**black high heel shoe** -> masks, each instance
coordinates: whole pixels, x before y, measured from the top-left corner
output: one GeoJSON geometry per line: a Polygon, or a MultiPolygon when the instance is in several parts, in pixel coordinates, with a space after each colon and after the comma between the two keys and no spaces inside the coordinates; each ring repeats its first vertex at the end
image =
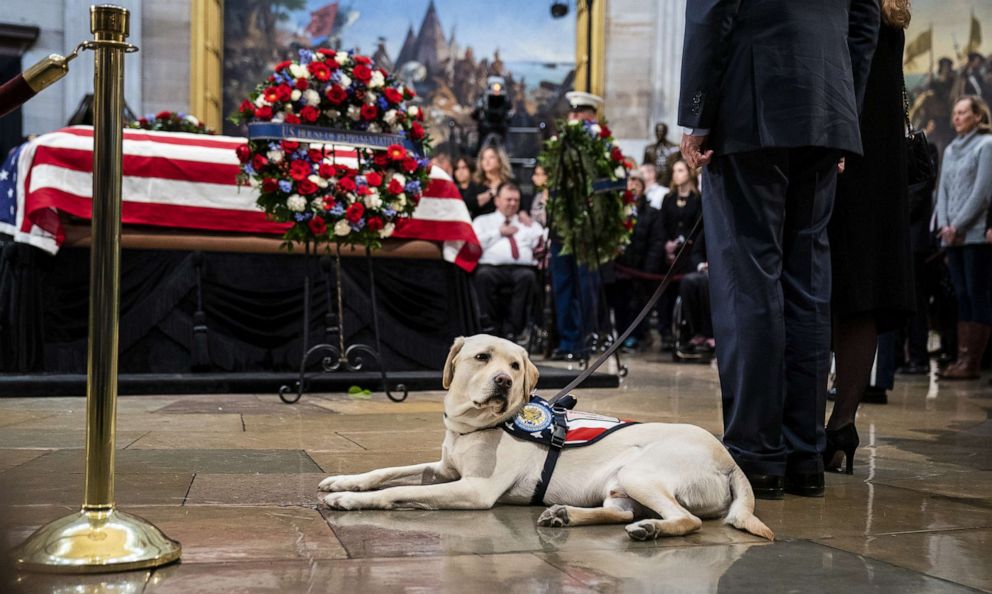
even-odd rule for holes
{"type": "Polygon", "coordinates": [[[835,430],[826,429],[826,446],[823,453],[824,469],[835,473],[840,471],[841,463],[846,460],[846,467],[844,473],[853,475],[853,467],[854,455],[859,443],[859,437],[854,422],[835,430]]]}

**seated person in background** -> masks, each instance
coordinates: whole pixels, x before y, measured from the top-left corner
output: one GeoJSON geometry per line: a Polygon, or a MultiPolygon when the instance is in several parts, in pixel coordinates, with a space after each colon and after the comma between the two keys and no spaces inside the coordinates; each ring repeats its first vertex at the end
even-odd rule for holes
{"type": "MultiPolygon", "coordinates": [[[[708,357],[715,352],[715,343],[712,324],[709,290],[708,263],[704,261],[697,265],[697,271],[684,276],[680,284],[680,297],[682,301],[682,316],[681,325],[682,331],[677,349],[680,354],[702,355],[708,357]]],[[[696,246],[702,245],[701,241],[696,246]]]]}
{"type": "MultiPolygon", "coordinates": [[[[663,270],[667,271],[674,263],[676,256],[690,233],[696,220],[702,214],[701,198],[696,186],[696,177],[684,160],[677,160],[672,167],[672,181],[669,192],[660,207],[665,245],[665,262],[663,270]]],[[[672,347],[672,314],[676,299],[679,294],[679,280],[673,280],[669,290],[664,293],[658,303],[659,326],[662,342],[662,351],[672,347]]],[[[684,260],[672,273],[676,278],[694,271],[699,260],[695,260],[695,251],[691,258],[684,260]]],[[[698,234],[696,246],[700,245],[701,234],[698,234]]]]}
{"type": "Polygon", "coordinates": [[[656,166],[650,162],[640,166],[639,170],[644,181],[646,197],[650,206],[656,209],[661,209],[664,197],[669,193],[669,189],[658,184],[656,179],[657,171],[656,166]]]}
{"type": "Polygon", "coordinates": [[[473,222],[473,227],[483,250],[474,278],[482,315],[483,332],[502,336],[514,340],[523,340],[529,308],[536,285],[536,263],[533,250],[543,236],[544,229],[540,224],[532,222],[528,224],[523,223],[518,214],[520,206],[520,190],[514,183],[508,182],[502,184],[496,192],[495,203],[496,211],[476,218],[473,222]],[[502,288],[509,288],[511,296],[507,316],[502,316],[499,295],[502,288]]]}

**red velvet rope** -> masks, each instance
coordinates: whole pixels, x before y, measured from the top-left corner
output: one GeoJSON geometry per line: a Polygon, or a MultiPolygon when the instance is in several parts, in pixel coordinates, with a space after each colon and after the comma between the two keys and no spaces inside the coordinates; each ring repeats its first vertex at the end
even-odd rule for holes
{"type": "Polygon", "coordinates": [[[22,74],[19,74],[0,86],[0,118],[17,108],[22,104],[33,97],[36,93],[27,83],[22,74]]]}

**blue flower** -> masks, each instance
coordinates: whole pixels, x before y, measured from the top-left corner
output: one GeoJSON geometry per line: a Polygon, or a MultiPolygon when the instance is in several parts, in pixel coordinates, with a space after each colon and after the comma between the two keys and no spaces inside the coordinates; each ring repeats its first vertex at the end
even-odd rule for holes
{"type": "Polygon", "coordinates": [[[410,194],[419,194],[421,191],[421,183],[418,181],[413,181],[408,183],[405,187],[405,191],[410,194]]]}
{"type": "Polygon", "coordinates": [[[303,213],[295,213],[294,216],[295,221],[300,222],[307,220],[303,213]]]}
{"type": "Polygon", "coordinates": [[[365,219],[361,219],[354,223],[350,225],[353,231],[360,231],[364,228],[365,224],[365,219]]]}
{"type": "Polygon", "coordinates": [[[292,189],[292,183],[287,180],[278,180],[278,186],[281,191],[285,193],[290,193],[292,189]]]}
{"type": "Polygon", "coordinates": [[[343,216],[345,212],[345,208],[339,203],[338,203],[329,211],[332,216],[338,217],[343,216]]]}
{"type": "Polygon", "coordinates": [[[365,177],[361,175],[359,175],[355,177],[355,181],[358,186],[367,186],[367,181],[365,177]]]}
{"type": "Polygon", "coordinates": [[[330,80],[336,83],[340,83],[342,75],[342,74],[340,70],[335,70],[332,74],[330,78],[330,80]]]}
{"type": "Polygon", "coordinates": [[[245,175],[252,176],[256,173],[251,163],[246,163],[243,167],[243,171],[245,175]]]}
{"type": "Polygon", "coordinates": [[[383,97],[380,96],[377,101],[378,106],[383,112],[388,111],[389,107],[388,101],[383,97]]]}
{"type": "Polygon", "coordinates": [[[383,208],[382,213],[385,217],[390,218],[394,217],[396,215],[396,211],[394,209],[390,208],[383,208]]]}
{"type": "Polygon", "coordinates": [[[270,151],[280,150],[281,147],[279,143],[275,142],[268,142],[268,147],[270,151]]]}
{"type": "Polygon", "coordinates": [[[312,51],[304,48],[299,50],[300,62],[301,65],[306,66],[313,61],[314,55],[312,51]]]}

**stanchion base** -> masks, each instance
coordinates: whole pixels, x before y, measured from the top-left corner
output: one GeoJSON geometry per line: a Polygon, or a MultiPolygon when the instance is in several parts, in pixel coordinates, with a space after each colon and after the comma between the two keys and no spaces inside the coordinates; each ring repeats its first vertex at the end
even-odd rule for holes
{"type": "Polygon", "coordinates": [[[82,511],[56,520],[40,528],[12,553],[17,569],[53,573],[100,573],[124,571],[161,566],[179,559],[182,545],[163,534],[156,526],[141,518],[115,509],[107,511],[82,511]]]}

